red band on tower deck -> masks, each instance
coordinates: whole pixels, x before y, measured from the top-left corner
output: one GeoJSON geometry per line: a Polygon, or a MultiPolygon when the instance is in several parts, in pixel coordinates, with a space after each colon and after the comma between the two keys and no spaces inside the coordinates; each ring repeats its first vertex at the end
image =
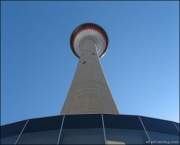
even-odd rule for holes
{"type": "Polygon", "coordinates": [[[80,29],[76,31],[73,37],[73,40],[72,40],[74,43],[74,40],[79,33],[85,30],[89,30],[87,29],[91,30],[94,30],[100,33],[104,39],[106,43],[106,39],[105,36],[103,32],[97,28],[92,26],[85,26],[82,28],[78,28],[80,29]]]}
{"type": "Polygon", "coordinates": [[[99,42],[101,47],[99,48],[101,49],[98,48],[99,51],[100,49],[100,53],[98,53],[99,58],[106,52],[108,44],[108,37],[106,33],[103,28],[102,29],[99,25],[91,23],[86,23],[84,24],[83,24],[77,27],[73,32],[71,36],[70,41],[71,49],[76,56],[79,57],[80,57],[80,53],[78,49],[79,49],[78,46],[79,48],[78,44],[81,40],[87,36],[89,36],[93,37],[99,42]],[[76,39],[76,44],[75,42],[76,39]],[[84,34],[83,32],[84,30],[84,34]]]}

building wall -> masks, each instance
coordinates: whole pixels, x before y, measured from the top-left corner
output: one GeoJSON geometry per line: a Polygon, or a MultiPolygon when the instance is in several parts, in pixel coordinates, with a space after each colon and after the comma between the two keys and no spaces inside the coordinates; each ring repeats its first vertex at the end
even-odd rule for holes
{"type": "Polygon", "coordinates": [[[26,120],[2,126],[1,127],[1,144],[127,144],[153,144],[151,145],[160,144],[179,144],[179,123],[163,120],[146,117],[140,116],[125,115],[103,114],[82,114],[80,115],[63,115],[48,117],[33,119],[26,120]]]}

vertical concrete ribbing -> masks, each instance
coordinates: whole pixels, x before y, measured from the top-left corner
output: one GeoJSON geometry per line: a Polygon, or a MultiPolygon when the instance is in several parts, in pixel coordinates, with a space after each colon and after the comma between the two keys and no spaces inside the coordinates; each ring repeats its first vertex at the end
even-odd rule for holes
{"type": "Polygon", "coordinates": [[[72,83],[65,102],[61,112],[61,114],[75,114],[94,113],[104,113],[119,114],[118,110],[114,101],[111,93],[102,70],[97,53],[95,43],[93,40],[89,39],[82,41],[80,46],[81,52],[81,54],[77,69],[72,83]]]}

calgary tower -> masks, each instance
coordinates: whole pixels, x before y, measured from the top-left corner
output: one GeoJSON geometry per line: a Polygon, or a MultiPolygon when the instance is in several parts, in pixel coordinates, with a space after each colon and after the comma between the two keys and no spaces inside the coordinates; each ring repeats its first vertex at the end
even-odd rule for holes
{"type": "Polygon", "coordinates": [[[94,144],[109,145],[113,144],[128,145],[134,144],[139,145],[143,145],[167,144],[179,144],[179,123],[171,121],[136,115],[128,115],[120,114],[117,108],[103,72],[99,59],[99,58],[103,56],[107,50],[108,42],[108,37],[105,31],[98,25],[91,23],[86,23],[77,27],[73,32],[70,38],[70,43],[72,51],[79,59],[79,63],[70,88],[60,115],[40,118],[33,118],[1,126],[1,136],[0,140],[1,144],[13,144],[17,145],[22,144],[48,144],[59,145],[80,144],[85,145],[94,144]]]}
{"type": "Polygon", "coordinates": [[[96,24],[90,23],[86,23],[77,27],[73,32],[70,38],[70,45],[73,52],[79,59],[79,61],[76,72],[73,79],[72,83],[67,96],[63,107],[60,114],[87,114],[102,113],[119,114],[119,112],[116,105],[103,72],[99,59],[104,55],[107,50],[108,44],[108,37],[106,33],[103,28],[96,24]]]}

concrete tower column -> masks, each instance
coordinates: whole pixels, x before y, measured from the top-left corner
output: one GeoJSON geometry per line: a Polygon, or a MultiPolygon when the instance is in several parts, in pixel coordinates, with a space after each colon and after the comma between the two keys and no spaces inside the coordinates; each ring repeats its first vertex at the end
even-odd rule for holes
{"type": "Polygon", "coordinates": [[[80,57],[77,69],[72,83],[66,99],[64,105],[62,109],[61,114],[75,114],[104,113],[119,114],[119,112],[114,101],[113,97],[109,88],[105,77],[99,60],[98,48],[100,44],[98,44],[96,39],[93,37],[88,35],[82,39],[81,40],[79,44],[80,55],[78,56],[80,57]]]}

